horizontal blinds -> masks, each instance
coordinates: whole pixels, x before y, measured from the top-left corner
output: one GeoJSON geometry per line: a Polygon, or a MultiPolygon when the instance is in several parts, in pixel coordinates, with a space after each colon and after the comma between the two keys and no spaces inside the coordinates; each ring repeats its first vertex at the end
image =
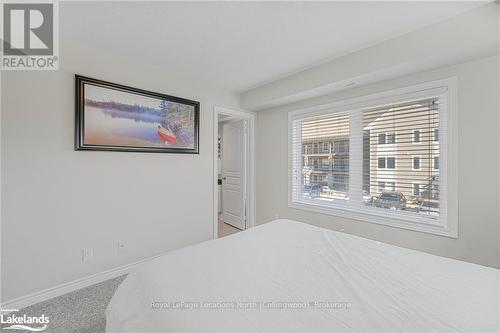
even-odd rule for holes
{"type": "Polygon", "coordinates": [[[315,200],[323,202],[344,202],[348,199],[349,183],[349,135],[350,131],[349,124],[349,113],[336,113],[293,121],[291,130],[292,142],[292,194],[294,200],[315,200]]]}
{"type": "Polygon", "coordinates": [[[363,201],[366,206],[371,206],[377,209],[403,210],[409,212],[413,212],[436,219],[439,215],[439,103],[439,98],[429,98],[393,105],[363,110],[363,201]]]}
{"type": "Polygon", "coordinates": [[[300,200],[302,191],[302,168],[301,164],[302,159],[301,136],[301,128],[302,120],[297,120],[292,122],[291,129],[291,161],[292,165],[291,184],[291,192],[292,200],[296,202],[300,200]]]}
{"type": "Polygon", "coordinates": [[[441,191],[446,190],[440,188],[440,167],[446,167],[446,160],[440,161],[440,138],[446,138],[445,124],[440,124],[440,108],[444,108],[446,100],[442,97],[430,97],[394,104],[326,114],[315,116],[294,117],[291,122],[291,199],[296,202],[312,203],[327,207],[342,203],[342,208],[384,216],[399,217],[421,222],[440,222],[440,216],[446,216],[447,208],[440,201],[441,191]]]}

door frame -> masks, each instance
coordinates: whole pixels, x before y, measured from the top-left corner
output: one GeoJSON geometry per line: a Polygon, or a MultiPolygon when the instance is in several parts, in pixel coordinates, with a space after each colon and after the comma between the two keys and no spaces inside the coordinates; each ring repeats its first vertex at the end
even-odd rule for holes
{"type": "Polygon", "coordinates": [[[245,229],[251,228],[255,226],[255,149],[255,112],[232,109],[216,106],[214,106],[213,119],[213,142],[212,146],[213,150],[213,213],[212,219],[213,221],[213,239],[218,238],[218,118],[220,114],[236,117],[247,121],[246,141],[246,154],[245,181],[248,186],[245,186],[246,196],[246,218],[245,229]]]}

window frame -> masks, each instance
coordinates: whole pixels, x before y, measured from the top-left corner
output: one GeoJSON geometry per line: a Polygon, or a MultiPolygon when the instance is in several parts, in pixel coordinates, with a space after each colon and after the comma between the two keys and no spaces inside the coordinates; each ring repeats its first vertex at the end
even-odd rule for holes
{"type": "Polygon", "coordinates": [[[386,186],[386,187],[390,187],[392,192],[396,191],[396,181],[392,180],[391,181],[387,181],[385,182],[386,186]],[[387,185],[387,184],[393,184],[388,186],[387,185]]]}
{"type": "Polygon", "coordinates": [[[377,139],[377,144],[379,145],[383,145],[387,144],[387,133],[379,133],[377,139]],[[382,140],[380,140],[383,135],[384,140],[382,141],[384,142],[379,142],[382,140]]]}
{"type": "Polygon", "coordinates": [[[395,145],[397,143],[396,132],[398,131],[390,131],[385,133],[386,137],[386,141],[385,145],[395,145]],[[387,142],[389,141],[388,138],[392,135],[393,139],[393,142],[387,142]]]}
{"type": "Polygon", "coordinates": [[[383,170],[387,169],[387,161],[386,157],[377,157],[377,169],[379,170],[383,170]],[[384,161],[383,166],[382,168],[380,165],[380,161],[382,160],[384,161]]]}
{"type": "Polygon", "coordinates": [[[292,111],[288,115],[288,208],[304,210],[320,214],[332,215],[351,219],[355,222],[365,222],[422,232],[454,238],[458,238],[458,199],[457,140],[458,136],[457,115],[457,79],[453,77],[435,81],[427,82],[335,102],[292,111]],[[362,174],[362,148],[360,152],[353,154],[354,146],[362,147],[363,134],[363,110],[377,106],[395,104],[410,100],[439,97],[440,101],[439,125],[440,159],[440,175],[439,179],[440,195],[440,218],[434,221],[411,214],[398,214],[391,211],[371,209],[363,205],[362,174]],[[313,200],[294,200],[293,189],[294,185],[292,145],[292,125],[295,120],[335,113],[346,113],[350,114],[349,131],[350,150],[349,159],[349,179],[348,200],[325,203],[313,200]]]}
{"type": "Polygon", "coordinates": [[[377,170],[396,170],[397,168],[397,160],[395,156],[380,156],[382,157],[377,157],[377,170]],[[394,167],[392,168],[391,169],[388,165],[388,160],[389,158],[393,158],[394,160],[394,167]],[[384,161],[384,167],[380,167],[379,164],[379,162],[382,158],[384,161]]]}
{"type": "Polygon", "coordinates": [[[385,157],[386,163],[386,170],[395,170],[393,171],[397,170],[397,160],[396,156],[387,156],[385,157]],[[395,159],[394,160],[394,167],[392,168],[389,167],[389,158],[395,159]]]}

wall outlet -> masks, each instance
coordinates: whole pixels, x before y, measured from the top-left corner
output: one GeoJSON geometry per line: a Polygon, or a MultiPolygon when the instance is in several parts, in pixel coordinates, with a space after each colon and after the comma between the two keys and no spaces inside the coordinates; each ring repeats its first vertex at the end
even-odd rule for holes
{"type": "Polygon", "coordinates": [[[125,242],[121,241],[118,241],[117,248],[118,256],[126,247],[126,246],[125,242]]]}
{"type": "Polygon", "coordinates": [[[83,249],[82,250],[82,261],[88,261],[93,259],[94,257],[93,248],[85,248],[83,249]]]}

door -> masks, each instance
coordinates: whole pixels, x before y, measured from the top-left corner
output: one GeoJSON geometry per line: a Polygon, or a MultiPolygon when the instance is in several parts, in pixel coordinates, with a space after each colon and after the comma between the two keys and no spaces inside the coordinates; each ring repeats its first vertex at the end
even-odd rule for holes
{"type": "Polygon", "coordinates": [[[246,143],[245,136],[245,120],[223,123],[222,150],[222,208],[223,212],[222,217],[224,222],[244,231],[246,222],[245,205],[246,200],[245,195],[246,191],[245,162],[246,143]]]}

